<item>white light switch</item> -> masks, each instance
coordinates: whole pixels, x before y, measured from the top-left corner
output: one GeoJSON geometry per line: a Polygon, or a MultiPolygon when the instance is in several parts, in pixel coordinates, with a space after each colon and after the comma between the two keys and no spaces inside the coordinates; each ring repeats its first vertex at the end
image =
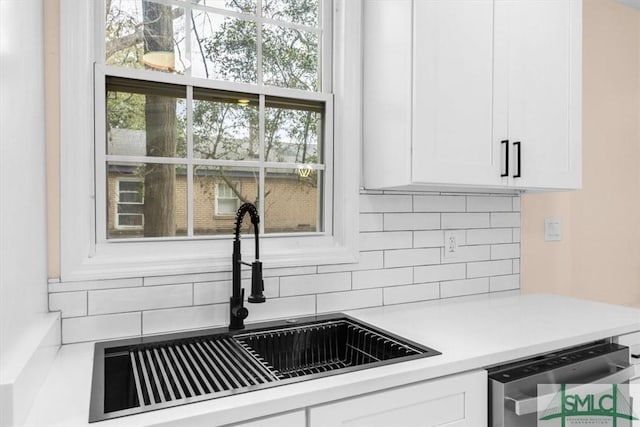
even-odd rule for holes
{"type": "Polygon", "coordinates": [[[560,218],[545,218],[545,241],[562,241],[562,229],[561,222],[560,218]]]}

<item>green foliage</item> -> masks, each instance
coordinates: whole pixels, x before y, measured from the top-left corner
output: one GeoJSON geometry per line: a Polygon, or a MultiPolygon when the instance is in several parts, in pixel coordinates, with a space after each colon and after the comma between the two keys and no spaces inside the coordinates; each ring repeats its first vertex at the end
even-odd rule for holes
{"type": "Polygon", "coordinates": [[[107,118],[108,128],[117,128],[137,130],[145,130],[145,118],[144,114],[145,102],[145,95],[122,92],[108,92],[107,97],[107,118]]]}

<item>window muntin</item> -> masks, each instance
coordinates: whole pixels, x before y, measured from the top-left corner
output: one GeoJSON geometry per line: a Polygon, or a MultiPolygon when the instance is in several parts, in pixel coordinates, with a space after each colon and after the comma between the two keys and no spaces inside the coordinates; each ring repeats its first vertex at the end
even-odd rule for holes
{"type": "MultiPolygon", "coordinates": [[[[174,218],[175,226],[125,235],[112,232],[107,221],[106,239],[149,237],[212,236],[231,233],[233,227],[214,221],[215,215],[202,215],[208,199],[217,194],[217,189],[205,172],[219,176],[230,170],[244,170],[248,175],[240,180],[242,190],[253,188],[253,193],[237,199],[256,203],[262,216],[261,231],[268,233],[322,232],[326,230],[326,211],[331,209],[330,195],[322,191],[322,180],[331,164],[325,161],[326,127],[325,114],[331,114],[329,95],[312,95],[322,87],[329,88],[326,78],[321,84],[322,9],[319,1],[278,1],[262,2],[262,17],[252,1],[207,1],[192,3],[176,0],[164,0],[158,3],[127,0],[113,0],[107,12],[104,53],[118,59],[106,58],[104,71],[107,125],[107,142],[104,157],[97,151],[97,162],[102,156],[105,173],[116,164],[139,162],[146,165],[174,165],[175,178],[156,179],[161,182],[174,179],[174,189],[161,196],[166,200],[177,199],[172,210],[185,214],[174,218]],[[304,216],[315,220],[277,219],[300,210],[296,198],[269,200],[284,192],[274,184],[286,182],[272,177],[286,175],[299,177],[307,168],[318,172],[313,203],[303,203],[304,209],[314,209],[304,216]],[[159,150],[148,143],[150,130],[145,127],[145,118],[150,121],[146,99],[153,96],[177,106],[161,113],[175,124],[165,127],[165,140],[176,139],[159,150]],[[172,15],[171,43],[146,30],[144,16],[151,8],[159,19],[172,15]],[[149,62],[148,40],[164,46],[172,46],[173,54],[164,68],[149,62]],[[135,45],[121,51],[113,51],[118,41],[117,37],[137,37],[135,45]],[[289,53],[283,50],[288,42],[303,46],[289,53]],[[267,172],[270,166],[277,166],[283,173],[267,172]],[[119,28],[109,29],[112,22],[118,22],[119,28]],[[300,5],[304,6],[304,13],[295,12],[300,5]],[[234,42],[237,49],[227,49],[234,42]]],[[[208,206],[217,206],[214,199],[208,206]]]]}

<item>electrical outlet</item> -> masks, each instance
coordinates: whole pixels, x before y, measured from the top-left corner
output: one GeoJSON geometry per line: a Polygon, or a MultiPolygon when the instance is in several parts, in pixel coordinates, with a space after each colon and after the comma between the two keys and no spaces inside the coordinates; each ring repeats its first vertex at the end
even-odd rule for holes
{"type": "Polygon", "coordinates": [[[444,242],[444,258],[450,259],[458,257],[459,251],[459,247],[464,244],[464,231],[445,231],[444,242]]]}

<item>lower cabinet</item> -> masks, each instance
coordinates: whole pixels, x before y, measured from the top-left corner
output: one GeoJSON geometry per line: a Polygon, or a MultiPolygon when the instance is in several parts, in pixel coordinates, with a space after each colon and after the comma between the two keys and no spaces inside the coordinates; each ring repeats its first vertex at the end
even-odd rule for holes
{"type": "Polygon", "coordinates": [[[446,425],[450,427],[475,427],[487,425],[487,371],[480,370],[446,377],[344,400],[315,407],[309,409],[309,427],[387,427],[392,426],[415,427],[426,427],[446,425]]]}

